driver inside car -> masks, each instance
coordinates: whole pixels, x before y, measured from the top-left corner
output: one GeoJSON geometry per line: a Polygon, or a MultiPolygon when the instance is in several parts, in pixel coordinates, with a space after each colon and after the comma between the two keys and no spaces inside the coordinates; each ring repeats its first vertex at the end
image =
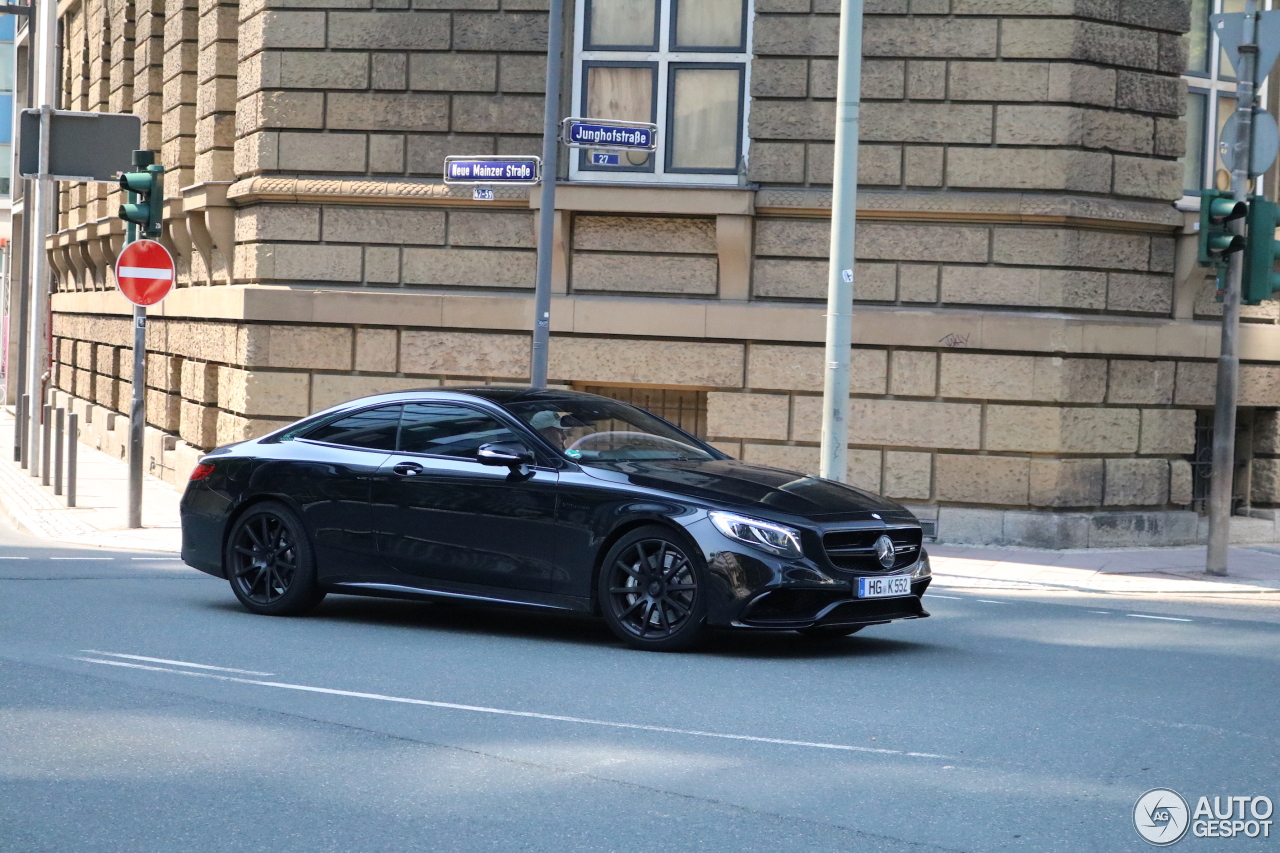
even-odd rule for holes
{"type": "Polygon", "coordinates": [[[528,422],[530,426],[534,429],[555,447],[559,449],[567,449],[578,438],[590,431],[578,428],[587,426],[567,412],[545,410],[536,412],[528,422]]]}

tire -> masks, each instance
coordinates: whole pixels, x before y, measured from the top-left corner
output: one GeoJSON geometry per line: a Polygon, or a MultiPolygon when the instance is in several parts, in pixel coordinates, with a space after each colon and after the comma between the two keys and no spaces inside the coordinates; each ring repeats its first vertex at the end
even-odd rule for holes
{"type": "Polygon", "coordinates": [[[707,585],[705,568],[701,556],[673,532],[664,527],[650,526],[632,531],[621,538],[606,554],[598,579],[598,599],[605,619],[611,629],[621,640],[634,648],[649,651],[677,651],[689,648],[698,642],[705,630],[707,585]]]}
{"type": "Polygon", "coordinates": [[[796,632],[809,639],[816,641],[823,641],[839,639],[856,633],[862,630],[864,626],[816,626],[797,630],[796,632]]]}
{"type": "Polygon", "coordinates": [[[325,592],[318,587],[313,553],[304,529],[294,513],[282,504],[271,502],[254,505],[237,519],[227,539],[223,564],[234,594],[244,607],[255,614],[279,616],[299,615],[315,608],[325,598],[325,592]]]}

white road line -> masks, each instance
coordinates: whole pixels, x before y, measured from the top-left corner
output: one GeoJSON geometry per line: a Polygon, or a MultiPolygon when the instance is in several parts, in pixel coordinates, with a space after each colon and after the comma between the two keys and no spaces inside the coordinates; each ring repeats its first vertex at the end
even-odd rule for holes
{"type": "Polygon", "coordinates": [[[60,561],[110,561],[114,559],[110,557],[58,557],[56,556],[48,558],[51,560],[60,561]]]}
{"type": "Polygon", "coordinates": [[[1098,614],[1104,614],[1108,615],[1112,613],[1111,611],[1088,611],[1089,613],[1098,614]]]}
{"type": "Polygon", "coordinates": [[[1007,602],[998,601],[992,600],[986,600],[976,599],[975,601],[982,603],[1006,604],[1007,602]]]}
{"type": "Polygon", "coordinates": [[[31,558],[24,556],[5,556],[0,558],[0,560],[27,560],[31,558]]]}
{"type": "Polygon", "coordinates": [[[963,598],[957,597],[948,596],[932,594],[928,594],[929,598],[936,599],[959,600],[964,600],[963,598]]]}
{"type": "Polygon", "coordinates": [[[1192,619],[1173,617],[1155,616],[1151,615],[1135,614],[1125,614],[1133,618],[1140,618],[1167,621],[1192,622],[1192,619]]]}
{"type": "Polygon", "coordinates": [[[206,670],[265,676],[271,676],[273,673],[215,666],[174,660],[135,655],[105,652],[96,650],[79,650],[85,653],[156,663],[160,663],[206,670]]]}
{"type": "Polygon", "coordinates": [[[626,723],[461,704],[351,691],[296,684],[256,680],[198,672],[183,671],[123,662],[70,656],[75,661],[184,675],[290,690],[480,713],[635,730],[742,741],[843,751],[927,758],[949,758],[944,755],[848,745],[680,729],[669,727],[626,723]]]}

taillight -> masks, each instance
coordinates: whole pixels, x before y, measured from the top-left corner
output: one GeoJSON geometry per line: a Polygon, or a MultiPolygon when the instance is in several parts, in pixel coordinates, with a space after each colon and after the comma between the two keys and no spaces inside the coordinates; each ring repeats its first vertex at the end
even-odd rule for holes
{"type": "Polygon", "coordinates": [[[199,463],[193,469],[190,476],[190,481],[196,481],[205,479],[211,475],[215,468],[214,464],[204,463],[199,463]]]}

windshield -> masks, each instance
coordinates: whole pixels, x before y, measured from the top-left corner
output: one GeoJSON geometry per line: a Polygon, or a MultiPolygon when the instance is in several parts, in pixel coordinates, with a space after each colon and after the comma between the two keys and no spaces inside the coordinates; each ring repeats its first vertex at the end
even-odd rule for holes
{"type": "Polygon", "coordinates": [[[540,434],[554,447],[572,459],[587,463],[657,460],[710,460],[718,458],[664,421],[640,409],[603,398],[578,398],[574,397],[508,403],[506,408],[540,434]]]}

